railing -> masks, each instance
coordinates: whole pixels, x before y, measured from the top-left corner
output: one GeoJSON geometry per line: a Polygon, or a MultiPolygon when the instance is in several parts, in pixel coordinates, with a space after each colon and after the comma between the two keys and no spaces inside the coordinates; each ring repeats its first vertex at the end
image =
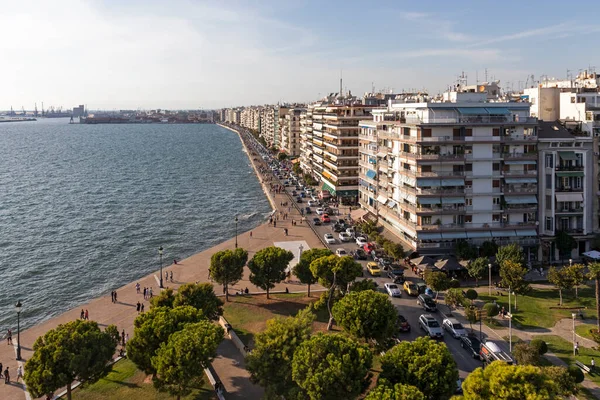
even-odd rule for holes
{"type": "Polygon", "coordinates": [[[582,171],[584,170],[584,166],[567,166],[557,165],[555,169],[557,171],[582,171]]]}
{"type": "Polygon", "coordinates": [[[417,207],[417,211],[420,213],[434,213],[455,212],[453,211],[459,212],[463,212],[467,209],[466,208],[465,206],[456,206],[446,205],[448,206],[436,207],[425,207],[421,206],[417,207]]]}
{"type": "Polygon", "coordinates": [[[467,223],[435,224],[424,224],[417,227],[417,230],[432,230],[455,229],[477,229],[488,228],[492,229],[497,228],[529,227],[534,227],[536,226],[535,222],[492,222],[488,223],[467,223]]]}
{"type": "Polygon", "coordinates": [[[556,192],[583,192],[583,187],[571,187],[561,186],[557,186],[555,189],[556,192]]]}
{"type": "Polygon", "coordinates": [[[563,213],[582,213],[584,210],[583,206],[578,208],[573,208],[563,209],[565,208],[556,209],[556,211],[554,211],[558,214],[563,213]]]}
{"type": "Polygon", "coordinates": [[[416,190],[412,188],[412,192],[414,192],[419,195],[429,195],[452,194],[463,194],[465,193],[465,189],[460,188],[456,187],[452,187],[447,189],[443,188],[420,189],[416,190]]]}
{"type": "Polygon", "coordinates": [[[510,135],[502,136],[503,141],[535,141],[539,138],[538,137],[534,135],[518,135],[512,134],[514,135],[510,135]]]}
{"type": "Polygon", "coordinates": [[[475,156],[475,155],[471,153],[469,154],[465,154],[465,158],[468,160],[486,160],[498,158],[502,157],[502,153],[496,152],[495,152],[490,155],[492,156],[483,156],[479,155],[475,156]]]}
{"type": "Polygon", "coordinates": [[[536,209],[538,208],[537,204],[509,204],[505,206],[505,211],[519,210],[536,209]]]}
{"type": "Polygon", "coordinates": [[[416,176],[421,177],[447,177],[445,176],[452,177],[461,177],[465,175],[465,171],[433,171],[429,172],[417,171],[409,171],[416,176]]]}
{"type": "Polygon", "coordinates": [[[516,159],[537,159],[538,155],[538,153],[530,152],[528,153],[503,153],[502,155],[505,160],[516,159]]]}
{"type": "Polygon", "coordinates": [[[537,176],[538,172],[537,170],[522,170],[516,171],[512,170],[514,171],[502,171],[503,176],[517,176],[524,175],[533,176],[537,176]]]}
{"type": "Polygon", "coordinates": [[[537,187],[519,187],[505,186],[504,189],[504,193],[537,193],[538,190],[537,187]]]}

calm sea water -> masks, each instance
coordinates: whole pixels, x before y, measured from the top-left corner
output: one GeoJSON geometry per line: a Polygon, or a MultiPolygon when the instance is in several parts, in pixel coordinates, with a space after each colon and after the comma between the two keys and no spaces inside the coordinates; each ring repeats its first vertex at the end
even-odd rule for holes
{"type": "Polygon", "coordinates": [[[163,245],[165,261],[188,256],[235,236],[235,215],[239,217],[239,231],[245,231],[263,222],[270,208],[237,135],[215,125],[69,125],[66,119],[16,123],[0,123],[0,338],[9,326],[16,326],[15,302],[20,299],[23,303],[22,326],[31,326],[159,269],[158,247],[163,245]]]}

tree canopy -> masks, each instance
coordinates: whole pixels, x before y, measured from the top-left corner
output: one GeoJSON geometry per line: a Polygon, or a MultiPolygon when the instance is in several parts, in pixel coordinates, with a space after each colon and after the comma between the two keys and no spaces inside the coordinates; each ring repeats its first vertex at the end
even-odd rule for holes
{"type": "Polygon", "coordinates": [[[455,253],[457,257],[461,260],[472,260],[478,256],[476,248],[475,248],[465,240],[459,240],[455,246],[455,253]]]}
{"type": "Polygon", "coordinates": [[[311,264],[310,268],[314,276],[318,278],[320,284],[328,289],[332,287],[334,274],[335,272],[335,278],[336,286],[341,292],[346,292],[348,285],[363,273],[361,264],[358,263],[350,256],[339,257],[335,255],[326,257],[322,257],[313,261],[311,264]]]}
{"type": "Polygon", "coordinates": [[[482,278],[484,273],[488,268],[489,263],[489,259],[485,257],[479,257],[474,260],[467,265],[468,274],[477,281],[482,278]]]}
{"type": "Polygon", "coordinates": [[[310,298],[310,287],[318,281],[318,278],[314,276],[310,268],[311,263],[315,260],[324,257],[334,255],[329,249],[314,248],[303,252],[298,263],[294,267],[293,272],[296,277],[304,284],[308,284],[308,295],[310,298]]]}
{"type": "Polygon", "coordinates": [[[392,384],[398,383],[415,385],[427,398],[442,399],[449,399],[456,389],[456,385],[459,375],[456,363],[452,355],[444,343],[439,343],[426,337],[420,337],[412,342],[404,341],[389,350],[381,359],[382,372],[379,376],[392,384]]]}
{"type": "Polygon", "coordinates": [[[512,243],[501,247],[497,249],[496,257],[496,261],[502,270],[502,268],[505,262],[510,261],[515,264],[522,265],[524,262],[524,255],[521,246],[516,243],[512,243]]]}
{"type": "Polygon", "coordinates": [[[223,303],[215,294],[213,285],[209,283],[189,283],[181,286],[178,290],[173,303],[174,307],[185,306],[192,306],[201,311],[206,318],[212,320],[216,320],[223,312],[222,308],[223,303]]]}
{"type": "Polygon", "coordinates": [[[555,244],[556,248],[559,252],[561,259],[564,259],[570,257],[571,251],[577,247],[577,242],[574,237],[573,237],[567,232],[563,230],[560,230],[555,233],[555,244]]]}
{"type": "Polygon", "coordinates": [[[450,308],[459,306],[464,303],[465,296],[464,295],[462,289],[458,288],[453,288],[448,290],[445,296],[444,300],[445,302],[450,308]]]}
{"type": "Polygon", "coordinates": [[[248,260],[248,252],[240,247],[234,250],[225,250],[212,254],[209,270],[210,275],[213,280],[223,286],[225,290],[226,301],[229,301],[228,294],[228,288],[238,283],[242,278],[245,264],[248,260]]]}
{"type": "Polygon", "coordinates": [[[150,301],[151,307],[164,307],[173,308],[173,304],[175,299],[175,295],[172,288],[166,288],[161,291],[158,295],[151,298],[150,301]]]}
{"type": "Polygon", "coordinates": [[[401,244],[395,242],[389,241],[388,241],[384,243],[384,249],[387,254],[397,260],[401,259],[405,257],[405,251],[401,244]]]}
{"type": "Polygon", "coordinates": [[[572,278],[569,274],[566,266],[558,270],[555,266],[549,268],[547,275],[548,281],[554,285],[558,289],[559,293],[559,305],[562,306],[563,302],[562,291],[569,289],[573,287],[573,282],[572,278]]]}
{"type": "Polygon", "coordinates": [[[298,398],[302,391],[292,378],[292,362],[295,350],[302,343],[310,338],[312,323],[315,315],[306,309],[299,312],[295,317],[279,318],[268,320],[266,329],[254,337],[254,347],[246,360],[246,367],[250,374],[251,381],[263,387],[267,398],[273,398],[282,397],[287,399],[298,398]]]}
{"type": "Polygon", "coordinates": [[[365,291],[350,292],[335,304],[333,308],[333,315],[338,324],[346,331],[355,337],[367,340],[376,340],[379,344],[383,344],[386,340],[391,338],[395,334],[396,330],[397,311],[387,295],[370,290],[365,291]]]}
{"type": "Polygon", "coordinates": [[[170,308],[164,307],[154,307],[149,311],[138,315],[134,322],[134,334],[127,344],[127,350],[128,358],[132,360],[138,368],[148,374],[155,374],[156,370],[152,364],[151,359],[160,347],[160,345],[168,340],[170,335],[182,329],[186,324],[199,322],[205,318],[203,312],[191,306],[170,308]]]}
{"type": "Polygon", "coordinates": [[[597,333],[600,333],[600,262],[594,262],[589,264],[588,263],[589,274],[589,278],[595,280],[595,290],[596,302],[597,324],[597,333]]]}
{"type": "Polygon", "coordinates": [[[501,263],[500,276],[502,280],[502,284],[506,287],[510,287],[513,292],[515,292],[515,309],[516,307],[516,294],[524,294],[530,289],[529,283],[525,280],[525,276],[528,272],[526,268],[510,259],[507,259],[501,263]]]}
{"type": "Polygon", "coordinates": [[[537,349],[527,343],[523,342],[521,343],[517,343],[513,348],[513,355],[518,364],[523,365],[540,365],[540,355],[537,349]]]}
{"type": "Polygon", "coordinates": [[[286,269],[289,263],[294,257],[293,253],[278,247],[271,246],[258,251],[248,263],[248,267],[251,272],[249,278],[251,283],[265,290],[268,298],[270,289],[274,288],[276,283],[283,281],[286,276],[286,269]]]}
{"type": "Polygon", "coordinates": [[[440,291],[444,291],[450,288],[450,280],[447,275],[443,272],[437,271],[426,271],[424,275],[424,279],[426,283],[432,290],[436,291],[436,298],[440,291]]]}
{"type": "Polygon", "coordinates": [[[200,321],[200,322],[186,325],[182,330],[173,333],[166,343],[162,343],[151,361],[153,368],[158,372],[153,384],[161,391],[165,391],[179,399],[183,396],[190,394],[193,388],[201,388],[205,377],[204,369],[208,367],[216,355],[217,348],[223,339],[224,330],[219,326],[208,321],[200,321]]]}
{"type": "Polygon", "coordinates": [[[34,354],[25,364],[25,381],[29,391],[35,398],[50,394],[63,387],[67,386],[67,398],[71,400],[71,383],[76,380],[85,383],[95,382],[107,372],[106,366],[114,354],[118,343],[119,333],[114,325],[108,326],[104,332],[100,330],[97,323],[93,321],[76,320],[61,325],[47,332],[42,336],[37,338],[33,346],[34,354]]]}
{"type": "Polygon", "coordinates": [[[295,350],[292,365],[292,378],[305,391],[311,400],[335,400],[353,398],[362,392],[365,386],[369,370],[372,364],[372,354],[366,346],[362,345],[347,337],[339,334],[327,334],[320,333],[305,341],[295,350]]]}
{"type": "Polygon", "coordinates": [[[417,387],[407,384],[395,384],[397,385],[378,384],[375,388],[370,391],[364,400],[427,400],[423,394],[417,387]]]}

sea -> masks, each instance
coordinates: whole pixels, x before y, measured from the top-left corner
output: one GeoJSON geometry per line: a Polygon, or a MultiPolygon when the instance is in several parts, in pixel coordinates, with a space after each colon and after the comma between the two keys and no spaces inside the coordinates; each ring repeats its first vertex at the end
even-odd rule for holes
{"type": "Polygon", "coordinates": [[[211,247],[235,236],[235,216],[239,217],[238,232],[247,231],[264,222],[271,209],[237,134],[213,124],[106,124],[100,125],[68,124],[69,120],[60,118],[30,122],[0,123],[0,338],[4,336],[8,327],[16,328],[17,317],[14,305],[22,301],[21,329],[30,327],[102,295],[159,269],[158,247],[164,247],[163,261],[165,265],[211,247]]]}

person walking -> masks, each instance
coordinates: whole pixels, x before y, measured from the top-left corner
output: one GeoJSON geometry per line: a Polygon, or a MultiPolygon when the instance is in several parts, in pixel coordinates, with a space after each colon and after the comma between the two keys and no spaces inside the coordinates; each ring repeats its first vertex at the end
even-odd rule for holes
{"type": "Polygon", "coordinates": [[[170,280],[172,284],[173,282],[173,271],[170,271],[170,280]]]}
{"type": "Polygon", "coordinates": [[[165,281],[168,282],[169,280],[168,272],[166,270],[165,272],[165,281]]]}
{"type": "Polygon", "coordinates": [[[143,295],[144,299],[147,299],[147,289],[145,286],[143,290],[143,295]]]}
{"type": "Polygon", "coordinates": [[[574,347],[575,353],[575,355],[579,355],[579,344],[577,341],[574,347]]]}
{"type": "Polygon", "coordinates": [[[136,305],[136,310],[139,314],[140,311],[141,305],[142,304],[138,301],[136,305]]]}
{"type": "Polygon", "coordinates": [[[3,378],[3,365],[0,361],[0,378],[3,378]]]}
{"type": "Polygon", "coordinates": [[[595,372],[595,361],[593,357],[591,360],[591,368],[592,372],[595,372]]]}
{"type": "Polygon", "coordinates": [[[140,282],[136,283],[136,293],[139,294],[140,294],[140,287],[141,287],[139,283],[140,282]]]}
{"type": "Polygon", "coordinates": [[[23,369],[22,365],[19,365],[19,368],[18,366],[17,371],[16,382],[18,382],[23,379],[23,369]]]}
{"type": "Polygon", "coordinates": [[[252,231],[250,231],[250,235],[249,233],[250,238],[252,238],[252,231]]]}
{"type": "Polygon", "coordinates": [[[121,337],[122,345],[125,346],[125,331],[123,328],[121,335],[121,337]]]}
{"type": "Polygon", "coordinates": [[[7,343],[8,345],[12,345],[13,344],[12,339],[12,332],[9,328],[7,331],[7,343]]]}
{"type": "Polygon", "coordinates": [[[85,318],[83,319],[88,320],[89,320],[89,313],[87,309],[85,311],[85,318]]]}
{"type": "Polygon", "coordinates": [[[10,380],[9,367],[7,366],[4,372],[5,384],[9,384],[10,382],[10,380]]]}
{"type": "Polygon", "coordinates": [[[142,302],[141,307],[141,313],[145,312],[144,311],[144,305],[142,302]]]}
{"type": "Polygon", "coordinates": [[[83,309],[82,308],[80,315],[80,319],[84,320],[83,319],[85,318],[85,313],[83,309]]]}

